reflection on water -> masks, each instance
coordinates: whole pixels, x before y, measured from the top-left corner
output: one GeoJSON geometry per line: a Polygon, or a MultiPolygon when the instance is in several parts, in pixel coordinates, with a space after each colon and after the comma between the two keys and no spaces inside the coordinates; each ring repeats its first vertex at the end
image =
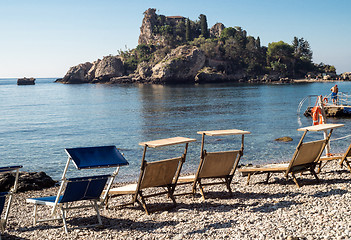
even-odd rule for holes
{"type": "MultiPolygon", "coordinates": [[[[301,135],[296,129],[303,126],[311,125],[311,119],[296,115],[297,106],[301,99],[310,94],[328,94],[332,84],[326,83],[275,85],[228,84],[184,85],[163,86],[159,85],[66,85],[53,83],[53,79],[37,79],[35,86],[16,86],[16,80],[0,80],[0,165],[23,164],[26,171],[45,171],[56,179],[60,178],[66,159],[64,148],[106,145],[116,145],[124,154],[131,165],[120,170],[120,176],[125,180],[133,180],[138,175],[143,148],[137,144],[140,142],[178,136],[195,138],[199,141],[189,144],[189,153],[184,171],[194,171],[199,161],[201,135],[197,131],[235,128],[251,131],[245,138],[245,149],[242,163],[259,163],[290,160],[301,135]],[[274,139],[283,136],[291,136],[294,140],[288,143],[275,142],[274,139]]],[[[207,137],[205,146],[209,151],[221,149],[226,150],[240,148],[241,137],[226,136],[228,137],[207,137]]],[[[162,149],[150,149],[147,158],[167,157],[174,153],[181,154],[184,149],[175,147],[162,149]]],[[[347,124],[344,128],[335,130],[334,138],[349,134],[350,119],[329,119],[330,122],[347,124]]],[[[332,142],[332,147],[337,151],[343,151],[351,140],[345,139],[337,142],[332,142]]],[[[351,83],[341,82],[337,84],[342,92],[348,92],[351,88],[351,83]]],[[[311,138],[321,135],[311,134],[311,138]]]]}

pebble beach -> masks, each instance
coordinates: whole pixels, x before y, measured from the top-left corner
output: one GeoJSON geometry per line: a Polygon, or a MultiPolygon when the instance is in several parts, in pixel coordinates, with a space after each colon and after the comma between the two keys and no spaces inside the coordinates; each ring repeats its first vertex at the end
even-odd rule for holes
{"type": "MultiPolygon", "coordinates": [[[[264,183],[265,175],[256,175],[251,178],[250,185],[246,185],[246,179],[237,172],[231,185],[233,192],[231,197],[223,185],[217,185],[206,188],[206,201],[202,201],[201,194],[180,196],[176,198],[177,206],[170,209],[171,201],[163,196],[148,199],[150,210],[155,212],[147,216],[142,208],[138,205],[121,208],[116,208],[112,205],[130,198],[124,197],[111,199],[110,208],[101,210],[103,226],[71,229],[68,235],[64,233],[62,222],[56,221],[42,223],[32,226],[33,205],[25,203],[25,198],[53,195],[57,193],[58,187],[16,194],[11,210],[7,228],[2,236],[5,239],[312,239],[351,239],[351,190],[351,175],[347,170],[341,168],[335,160],[329,163],[319,174],[320,180],[319,184],[311,175],[298,176],[303,187],[298,188],[292,180],[286,181],[281,174],[274,174],[268,184],[264,183]]],[[[93,210],[88,209],[84,211],[69,211],[68,228],[72,228],[86,224],[95,224],[96,216],[93,210]]],[[[38,213],[42,216],[48,216],[50,212],[50,207],[41,207],[38,213]]],[[[178,186],[176,192],[189,191],[189,186],[178,186]]]]}

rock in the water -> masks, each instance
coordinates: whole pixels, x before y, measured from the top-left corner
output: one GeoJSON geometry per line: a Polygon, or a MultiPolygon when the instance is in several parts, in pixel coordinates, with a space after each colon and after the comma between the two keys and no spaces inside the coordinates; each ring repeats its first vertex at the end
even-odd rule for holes
{"type": "Polygon", "coordinates": [[[89,81],[87,77],[89,71],[93,65],[93,64],[89,62],[85,62],[87,63],[80,64],[76,66],[71,67],[62,80],[56,80],[63,83],[75,84],[82,83],[88,83],[89,81]]]}
{"type": "MultiPolygon", "coordinates": [[[[40,190],[44,188],[47,188],[55,186],[56,182],[49,176],[44,172],[20,172],[17,189],[17,191],[22,192],[28,191],[31,190],[40,190]]],[[[15,179],[15,173],[6,173],[0,176],[0,192],[4,192],[9,191],[12,187],[14,183],[15,179]]]]}
{"type": "Polygon", "coordinates": [[[290,137],[286,136],[285,137],[281,137],[274,140],[276,141],[280,141],[285,142],[293,141],[294,140],[290,137]]]}
{"type": "Polygon", "coordinates": [[[17,81],[17,85],[35,85],[35,80],[37,79],[33,78],[29,78],[23,77],[25,78],[19,78],[17,81]]]}

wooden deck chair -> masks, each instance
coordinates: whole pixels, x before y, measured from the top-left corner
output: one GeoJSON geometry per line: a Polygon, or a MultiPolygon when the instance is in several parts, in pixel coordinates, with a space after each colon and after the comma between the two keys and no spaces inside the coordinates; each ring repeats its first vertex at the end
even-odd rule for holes
{"type": "MultiPolygon", "coordinates": [[[[0,230],[2,234],[5,230],[8,219],[13,198],[14,193],[16,193],[18,184],[19,173],[19,169],[23,167],[21,166],[10,166],[6,167],[0,167],[0,174],[8,173],[11,172],[15,172],[15,178],[13,186],[8,192],[0,192],[0,230]],[[6,210],[4,214],[2,214],[4,209],[5,209],[6,200],[7,198],[7,203],[6,210]]],[[[0,235],[0,240],[1,238],[1,234],[0,235]]]]}
{"type": "Polygon", "coordinates": [[[173,193],[176,183],[183,164],[186,158],[188,144],[197,140],[183,137],[174,137],[176,138],[171,138],[139,143],[139,145],[144,146],[144,150],[141,165],[141,170],[138,181],[137,183],[111,189],[108,193],[109,197],[115,197],[125,195],[131,195],[132,197],[131,201],[125,204],[121,204],[118,206],[134,205],[135,202],[139,203],[145,210],[146,214],[150,213],[145,200],[148,198],[166,194],[172,200],[174,207],[176,203],[173,193]],[[163,160],[148,162],[145,159],[147,147],[155,148],[173,145],[177,145],[178,144],[185,144],[184,152],[182,156],[163,160]],[[151,194],[144,194],[145,190],[153,187],[155,192],[151,194]]]}
{"type": "Polygon", "coordinates": [[[322,156],[320,159],[319,166],[317,170],[317,173],[319,173],[324,166],[330,161],[335,160],[340,160],[339,164],[342,168],[345,164],[346,166],[351,173],[351,169],[350,162],[349,158],[351,158],[351,143],[345,153],[343,153],[335,154],[331,156],[322,156]]]}
{"type": "Polygon", "coordinates": [[[239,169],[242,174],[248,176],[247,183],[248,185],[252,175],[256,174],[265,173],[267,174],[266,182],[268,183],[270,177],[272,173],[284,173],[284,177],[288,179],[290,173],[293,179],[293,180],[298,187],[300,186],[295,175],[296,173],[300,173],[308,171],[319,181],[319,179],[314,169],[320,158],[329,140],[333,130],[335,128],[343,126],[342,124],[324,124],[298,129],[298,131],[304,131],[304,132],[298,144],[291,160],[289,163],[271,164],[266,165],[261,167],[251,167],[239,169]],[[330,131],[326,138],[321,140],[306,142],[305,144],[303,141],[308,131],[328,131],[326,130],[330,130],[330,131]]]}
{"type": "Polygon", "coordinates": [[[192,191],[187,193],[180,193],[175,195],[196,194],[196,187],[199,186],[200,192],[204,201],[205,199],[204,186],[224,184],[228,190],[231,195],[232,193],[230,185],[231,183],[244,149],[244,134],[249,134],[251,132],[234,129],[226,130],[202,131],[197,133],[202,135],[202,142],[200,154],[200,162],[196,174],[188,176],[183,176],[179,177],[178,181],[178,185],[187,184],[192,184],[192,191]],[[205,135],[210,136],[217,136],[240,135],[242,136],[241,148],[239,150],[225,151],[212,152],[208,152],[204,149],[205,135]],[[209,182],[204,179],[211,179],[215,181],[209,182]],[[205,180],[206,182],[202,181],[205,180]]]}
{"type": "Polygon", "coordinates": [[[105,146],[101,147],[73,148],[65,149],[65,150],[69,157],[63,173],[61,185],[56,196],[33,198],[26,199],[27,203],[34,203],[34,223],[55,220],[62,220],[64,225],[65,232],[68,233],[68,229],[66,220],[68,210],[92,207],[96,212],[98,221],[98,224],[90,225],[88,226],[102,225],[101,218],[99,212],[99,206],[104,202],[107,195],[101,195],[104,190],[108,191],[111,186],[113,181],[118,173],[120,166],[128,165],[128,163],[121,153],[117,149],[115,146],[105,146]],[[100,175],[84,177],[66,178],[66,174],[71,160],[77,169],[91,169],[116,167],[115,171],[111,174],[107,175],[100,175]],[[50,218],[44,219],[39,219],[37,213],[37,205],[51,206],[51,214],[50,218]]]}

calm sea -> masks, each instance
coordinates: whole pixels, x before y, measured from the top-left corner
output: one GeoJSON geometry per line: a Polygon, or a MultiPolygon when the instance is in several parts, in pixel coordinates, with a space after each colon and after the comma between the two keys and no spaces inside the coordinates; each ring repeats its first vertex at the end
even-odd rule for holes
{"type": "MultiPolygon", "coordinates": [[[[142,151],[139,142],[178,136],[196,138],[198,141],[189,145],[188,157],[183,170],[187,172],[195,171],[199,160],[201,137],[196,131],[224,129],[239,129],[251,131],[245,138],[245,149],[242,163],[261,163],[290,160],[301,135],[296,129],[305,126],[311,125],[312,119],[297,115],[298,105],[301,99],[310,94],[329,94],[333,83],[315,83],[272,85],[229,84],[179,85],[168,86],[152,85],[67,85],[54,83],[54,79],[37,79],[34,86],[16,86],[16,79],[0,79],[0,156],[1,166],[22,164],[25,171],[44,171],[55,179],[60,179],[67,157],[64,148],[112,145],[116,145],[124,154],[130,165],[120,169],[119,181],[132,181],[138,176],[142,151]],[[283,136],[291,136],[294,141],[287,143],[275,142],[274,139],[283,136]]],[[[241,137],[208,137],[206,143],[208,151],[219,149],[239,149],[241,137]]],[[[350,134],[351,119],[327,119],[331,123],[344,123],[345,127],[335,130],[331,138],[338,138],[350,134]]],[[[155,159],[177,152],[182,153],[182,149],[174,147],[150,151],[147,157],[155,159]]],[[[333,151],[344,151],[350,142],[351,138],[331,142],[333,151]]],[[[351,93],[351,82],[338,82],[339,91],[351,93]]],[[[76,175],[78,171],[71,168],[69,174],[76,175]]]]}

